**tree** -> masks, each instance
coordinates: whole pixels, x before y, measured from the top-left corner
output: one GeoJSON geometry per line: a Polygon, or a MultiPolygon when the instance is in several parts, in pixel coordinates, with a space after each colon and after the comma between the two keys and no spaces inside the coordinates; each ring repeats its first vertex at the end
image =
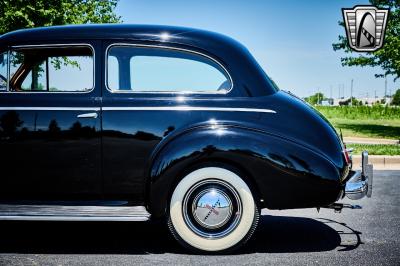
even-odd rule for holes
{"type": "Polygon", "coordinates": [[[304,100],[313,105],[319,104],[325,99],[326,99],[324,95],[322,95],[324,94],[319,92],[315,94],[308,97],[304,98],[304,100]]]}
{"type": "Polygon", "coordinates": [[[52,119],[49,124],[48,129],[49,135],[55,137],[53,136],[57,136],[61,131],[61,129],[58,125],[57,121],[54,119],[52,119]]]}
{"type": "MultiPolygon", "coordinates": [[[[357,56],[349,56],[340,59],[343,66],[371,66],[373,67],[380,66],[384,73],[375,74],[376,77],[383,77],[389,75],[394,75],[396,81],[400,76],[400,0],[370,0],[370,3],[380,8],[388,8],[390,9],[387,21],[386,31],[384,41],[384,46],[380,49],[374,52],[369,52],[361,54],[358,53],[357,56]]],[[[345,53],[354,53],[348,45],[347,37],[340,35],[338,42],[333,44],[333,48],[335,51],[340,50],[344,50],[345,53]]],[[[344,26],[344,24],[341,20],[338,25],[344,26]]]]}
{"type": "Polygon", "coordinates": [[[350,105],[350,99],[350,98],[343,101],[339,101],[339,106],[346,106],[350,105]]]}
{"type": "MultiPolygon", "coordinates": [[[[0,35],[12,31],[20,29],[47,26],[71,24],[104,23],[116,23],[121,21],[121,18],[114,13],[118,0],[37,0],[33,1],[19,0],[3,0],[0,4],[0,35]]],[[[44,70],[40,65],[34,65],[32,73],[32,87],[36,90],[40,90],[38,80],[44,70]]],[[[77,65],[77,62],[69,60],[65,56],[62,61],[65,64],[77,65]]],[[[61,64],[60,60],[53,59],[51,63],[58,69],[61,64]]],[[[15,58],[15,63],[24,60],[21,58],[15,58]]]]}
{"type": "Polygon", "coordinates": [[[0,121],[0,126],[5,134],[6,136],[10,137],[14,136],[18,128],[23,125],[24,122],[20,120],[19,115],[16,111],[8,111],[1,116],[0,121]]]}
{"type": "Polygon", "coordinates": [[[114,13],[118,0],[37,0],[33,1],[19,0],[4,0],[0,2],[0,34],[19,29],[47,26],[71,24],[104,23],[116,23],[121,21],[121,18],[114,13]]]}
{"type": "MultiPolygon", "coordinates": [[[[357,98],[353,97],[351,99],[351,105],[354,106],[359,106],[363,105],[362,101],[359,101],[357,98]]],[[[350,104],[350,101],[349,102],[350,104]]]]}
{"type": "Polygon", "coordinates": [[[399,106],[400,104],[400,89],[398,89],[393,96],[392,102],[391,103],[392,105],[396,105],[399,106]]]}

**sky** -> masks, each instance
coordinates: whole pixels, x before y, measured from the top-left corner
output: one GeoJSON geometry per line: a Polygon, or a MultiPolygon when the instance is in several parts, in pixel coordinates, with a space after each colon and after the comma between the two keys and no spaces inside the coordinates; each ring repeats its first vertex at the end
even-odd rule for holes
{"type": "MultiPolygon", "coordinates": [[[[237,0],[213,0],[191,1],[171,0],[167,1],[157,0],[120,0],[115,12],[122,17],[123,23],[167,25],[191,27],[218,32],[229,36],[237,40],[246,46],[271,78],[276,82],[281,89],[288,90],[302,97],[321,91],[327,96],[337,98],[339,94],[339,86],[344,85],[344,96],[349,98],[351,80],[354,79],[353,96],[358,97],[366,97],[383,96],[385,79],[373,77],[375,73],[382,73],[381,68],[359,67],[342,67],[340,61],[345,53],[332,51],[332,43],[337,41],[339,35],[345,35],[344,28],[338,25],[338,21],[342,19],[341,8],[351,8],[358,4],[368,4],[368,1],[338,0],[309,0],[305,1],[287,0],[255,0],[251,1],[237,0]]],[[[387,87],[388,93],[400,88],[400,79],[395,83],[390,75],[387,79],[387,87]]]]}

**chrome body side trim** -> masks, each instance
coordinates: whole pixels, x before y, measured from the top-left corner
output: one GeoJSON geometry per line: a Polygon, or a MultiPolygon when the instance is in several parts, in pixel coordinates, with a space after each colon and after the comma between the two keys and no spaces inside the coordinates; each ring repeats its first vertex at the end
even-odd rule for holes
{"type": "Polygon", "coordinates": [[[96,119],[98,116],[99,115],[95,112],[91,113],[89,113],[81,114],[77,115],[77,118],[91,118],[96,119]]]}
{"type": "Polygon", "coordinates": [[[219,61],[208,55],[195,51],[188,49],[167,46],[157,45],[138,44],[130,43],[114,43],[109,45],[106,49],[105,54],[105,65],[104,63],[105,71],[105,86],[108,91],[112,93],[120,93],[125,94],[123,93],[144,94],[172,94],[176,95],[183,94],[183,95],[190,94],[207,94],[211,95],[216,94],[227,94],[232,90],[234,85],[233,80],[230,74],[227,70],[219,61]],[[113,90],[108,87],[108,51],[114,46],[130,47],[143,48],[154,48],[179,51],[190,53],[202,56],[208,58],[222,68],[225,73],[228,77],[231,85],[230,89],[225,91],[213,91],[207,92],[201,91],[195,92],[197,91],[184,91],[180,92],[174,91],[143,91],[113,90]]]}
{"type": "Polygon", "coordinates": [[[101,108],[97,107],[0,107],[0,110],[8,110],[29,111],[94,111],[96,112],[101,110],[101,108]]]}
{"type": "MultiPolygon", "coordinates": [[[[235,108],[213,107],[202,107],[180,106],[161,106],[159,107],[102,107],[104,108],[96,107],[0,107],[0,110],[4,110],[35,111],[44,111],[48,110],[53,111],[92,111],[97,112],[102,110],[105,111],[206,111],[229,112],[249,112],[272,113],[276,113],[276,111],[269,109],[247,108],[235,108]]],[[[89,114],[92,116],[94,114],[89,114]]]]}
{"type": "Polygon", "coordinates": [[[248,108],[235,108],[213,107],[202,107],[180,106],[161,106],[159,107],[103,107],[102,110],[105,111],[126,111],[130,110],[135,111],[210,111],[233,112],[251,112],[272,113],[276,113],[276,111],[268,109],[248,108]]]}

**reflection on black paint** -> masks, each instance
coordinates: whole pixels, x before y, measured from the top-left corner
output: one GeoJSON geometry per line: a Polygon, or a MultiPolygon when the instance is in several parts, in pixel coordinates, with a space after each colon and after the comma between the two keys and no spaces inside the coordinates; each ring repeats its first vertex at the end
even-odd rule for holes
{"type": "Polygon", "coordinates": [[[289,157],[302,167],[303,167],[304,170],[309,173],[311,173],[314,171],[311,168],[309,163],[306,162],[308,161],[303,160],[297,156],[296,156],[289,154],[288,157],[289,157]]]}
{"type": "MultiPolygon", "coordinates": [[[[18,130],[24,123],[20,118],[19,114],[15,111],[9,111],[0,116],[0,134],[1,140],[12,140],[19,139],[19,140],[47,138],[47,137],[53,140],[56,139],[68,139],[91,138],[99,136],[99,132],[96,132],[96,128],[93,126],[82,126],[81,122],[77,121],[72,124],[69,129],[62,130],[57,120],[55,119],[50,120],[47,130],[42,129],[38,129],[34,126],[32,131],[28,127],[24,127],[18,130]]],[[[35,124],[37,119],[37,115],[35,115],[35,124]]]]}
{"type": "Polygon", "coordinates": [[[3,137],[11,138],[15,137],[15,134],[18,128],[22,126],[24,122],[20,120],[19,115],[16,111],[8,111],[1,116],[0,121],[0,125],[2,129],[1,133],[3,137]]]}
{"type": "Polygon", "coordinates": [[[49,137],[53,139],[59,137],[61,130],[59,126],[58,125],[57,121],[53,119],[53,120],[50,121],[48,129],[49,137]]]}
{"type": "Polygon", "coordinates": [[[285,157],[275,153],[268,153],[269,158],[277,164],[285,167],[288,168],[294,169],[295,168],[292,162],[290,161],[285,157]]]}
{"type": "Polygon", "coordinates": [[[112,130],[103,130],[103,136],[107,137],[122,138],[132,138],[134,139],[147,141],[160,140],[161,138],[151,133],[142,131],[138,131],[134,134],[130,134],[118,131],[112,130]]]}
{"type": "Polygon", "coordinates": [[[160,140],[161,138],[154,135],[155,134],[145,132],[143,131],[139,131],[134,134],[136,135],[133,135],[133,138],[140,140],[160,140]]]}
{"type": "Polygon", "coordinates": [[[0,200],[61,200],[81,200],[98,198],[102,187],[100,171],[101,163],[100,126],[99,119],[86,119],[78,120],[79,111],[47,111],[25,110],[18,111],[12,110],[0,112],[0,160],[1,164],[0,181],[0,200]]]}
{"type": "Polygon", "coordinates": [[[163,136],[165,137],[166,136],[175,130],[175,127],[173,126],[168,126],[167,130],[165,130],[163,136]]]}
{"type": "Polygon", "coordinates": [[[213,145],[207,145],[203,150],[203,151],[205,154],[206,155],[210,155],[217,151],[218,149],[213,145]]]}
{"type": "Polygon", "coordinates": [[[72,125],[72,126],[69,131],[71,137],[76,139],[77,138],[91,138],[96,136],[96,131],[94,127],[86,126],[82,126],[82,124],[78,121],[72,125]]]}

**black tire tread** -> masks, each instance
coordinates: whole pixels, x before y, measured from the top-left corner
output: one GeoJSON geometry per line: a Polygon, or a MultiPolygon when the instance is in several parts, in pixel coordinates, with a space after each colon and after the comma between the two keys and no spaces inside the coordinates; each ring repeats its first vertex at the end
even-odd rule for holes
{"type": "Polygon", "coordinates": [[[230,254],[238,249],[242,247],[249,241],[256,230],[259,222],[260,216],[260,211],[255,201],[255,212],[253,222],[251,227],[249,231],[244,238],[235,245],[227,249],[218,251],[206,251],[198,249],[190,245],[179,236],[179,235],[176,231],[173,225],[169,213],[167,223],[169,230],[173,236],[177,241],[177,242],[185,248],[196,254],[230,254]]]}

